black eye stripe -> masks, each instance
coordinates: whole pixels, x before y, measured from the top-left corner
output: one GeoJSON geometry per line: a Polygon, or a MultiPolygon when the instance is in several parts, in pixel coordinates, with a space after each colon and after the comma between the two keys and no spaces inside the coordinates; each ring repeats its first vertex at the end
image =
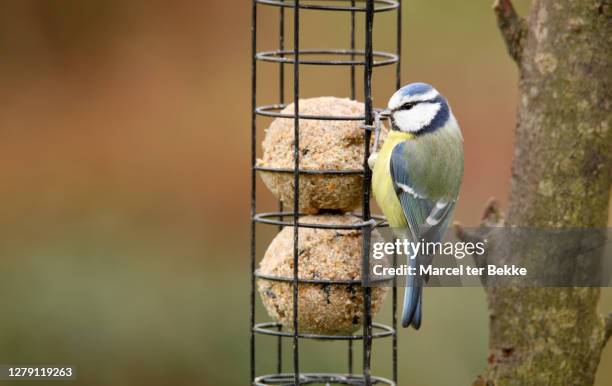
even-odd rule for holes
{"type": "Polygon", "coordinates": [[[394,111],[403,110],[409,110],[411,109],[418,104],[425,103],[435,103],[439,102],[439,98],[437,97],[432,99],[419,101],[415,101],[407,102],[403,104],[398,108],[394,111]]]}

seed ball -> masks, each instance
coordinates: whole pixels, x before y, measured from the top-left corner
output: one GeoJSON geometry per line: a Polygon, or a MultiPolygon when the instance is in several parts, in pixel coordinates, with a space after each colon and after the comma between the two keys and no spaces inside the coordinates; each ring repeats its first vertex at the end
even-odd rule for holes
{"type": "MultiPolygon", "coordinates": [[[[360,127],[364,121],[335,121],[300,119],[299,157],[300,169],[307,170],[362,170],[364,157],[364,129],[360,127]]],[[[331,175],[302,174],[300,176],[300,188],[299,201],[300,211],[309,214],[315,214],[322,210],[338,210],[345,212],[360,207],[363,193],[363,177],[359,174],[331,175]]],[[[258,166],[290,169],[294,169],[294,120],[290,118],[276,118],[266,131],[263,143],[263,157],[257,161],[258,166]]],[[[304,115],[333,116],[362,116],[364,112],[364,104],[353,100],[333,97],[319,97],[308,99],[301,99],[299,105],[300,113],[304,115]]],[[[264,183],[277,199],[283,202],[288,209],[293,207],[294,178],[292,173],[272,172],[262,171],[261,176],[264,183]]],[[[294,114],[294,104],[289,104],[281,113],[294,114]]],[[[381,141],[385,137],[386,129],[381,130],[381,141]]]]}
{"type": "MultiPolygon", "coordinates": [[[[298,320],[299,332],[330,335],[351,335],[363,325],[363,287],[359,284],[320,284],[300,283],[298,287],[298,320]]],[[[298,243],[299,279],[349,280],[359,280],[361,276],[362,248],[362,235],[360,229],[350,230],[336,230],[305,228],[299,228],[298,243]]],[[[293,287],[292,282],[258,279],[258,289],[263,303],[270,317],[291,331],[293,326],[293,287]]],[[[261,274],[293,278],[293,227],[285,227],[275,238],[269,246],[260,264],[259,270],[261,274]]],[[[348,215],[321,215],[300,217],[301,223],[328,224],[354,224],[361,219],[348,215]]],[[[377,312],[389,289],[381,285],[372,287],[371,308],[373,314],[377,312]]],[[[371,235],[371,243],[383,241],[382,235],[374,229],[371,235]]],[[[371,264],[389,264],[381,260],[371,259],[371,264]]]]}

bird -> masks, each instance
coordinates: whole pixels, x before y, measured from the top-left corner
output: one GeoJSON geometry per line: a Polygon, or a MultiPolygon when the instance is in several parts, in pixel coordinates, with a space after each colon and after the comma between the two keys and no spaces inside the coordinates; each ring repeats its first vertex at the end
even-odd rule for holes
{"type": "MultiPolygon", "coordinates": [[[[425,83],[411,83],[397,90],[388,101],[387,109],[381,113],[388,117],[391,128],[379,151],[372,154],[367,161],[372,171],[372,193],[392,229],[395,238],[412,242],[438,242],[442,240],[452,218],[463,176],[464,153],[462,132],[445,97],[432,86],[425,83]]],[[[417,275],[407,275],[401,326],[419,329],[422,322],[422,286],[427,279],[417,275]]],[[[418,272],[417,266],[431,261],[431,256],[421,254],[407,257],[409,267],[418,272]]]]}

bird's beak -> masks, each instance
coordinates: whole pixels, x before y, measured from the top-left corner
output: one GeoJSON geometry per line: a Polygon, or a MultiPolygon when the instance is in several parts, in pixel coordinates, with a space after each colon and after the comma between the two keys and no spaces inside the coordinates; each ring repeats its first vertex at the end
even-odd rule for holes
{"type": "Polygon", "coordinates": [[[382,119],[386,119],[391,116],[392,112],[392,111],[388,109],[384,109],[379,112],[380,116],[382,119]]]}

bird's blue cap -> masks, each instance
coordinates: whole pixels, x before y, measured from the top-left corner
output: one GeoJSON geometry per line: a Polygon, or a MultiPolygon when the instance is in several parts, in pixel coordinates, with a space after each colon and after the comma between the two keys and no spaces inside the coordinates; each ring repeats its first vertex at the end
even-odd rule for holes
{"type": "Polygon", "coordinates": [[[414,96],[424,94],[435,89],[431,85],[424,83],[416,82],[418,83],[412,83],[405,86],[400,89],[399,92],[402,96],[414,96]]]}

